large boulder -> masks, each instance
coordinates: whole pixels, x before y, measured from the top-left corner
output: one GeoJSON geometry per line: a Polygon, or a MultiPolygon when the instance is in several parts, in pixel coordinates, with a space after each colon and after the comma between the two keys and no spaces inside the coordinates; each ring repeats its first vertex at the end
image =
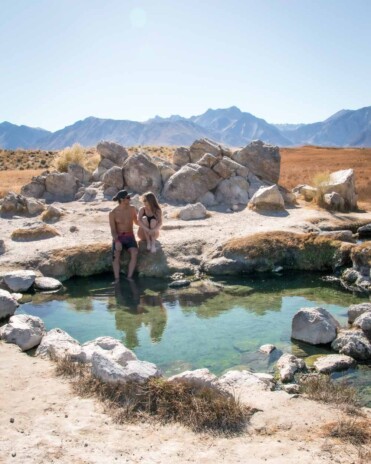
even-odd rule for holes
{"type": "Polygon", "coordinates": [[[192,163],[196,163],[198,161],[207,153],[214,155],[219,158],[223,156],[230,156],[230,152],[228,148],[224,147],[217,143],[213,141],[205,138],[194,141],[190,148],[190,158],[192,163]]]}
{"type": "Polygon", "coordinates": [[[242,149],[237,151],[232,155],[232,159],[238,163],[244,165],[257,176],[262,179],[274,183],[278,183],[280,172],[280,155],[279,148],[265,143],[259,140],[257,140],[252,142],[242,149]]]}
{"type": "Polygon", "coordinates": [[[107,187],[113,187],[117,189],[117,190],[121,190],[122,189],[124,184],[123,173],[122,168],[117,166],[113,166],[104,173],[102,177],[102,181],[104,182],[106,188],[107,187]]]}
{"type": "Polygon", "coordinates": [[[0,289],[0,320],[14,315],[15,311],[19,305],[16,299],[12,296],[10,292],[6,291],[7,290],[0,289]]]}
{"type": "Polygon", "coordinates": [[[349,356],[345,355],[340,355],[329,355],[321,356],[315,360],[313,364],[317,372],[324,374],[329,374],[336,371],[341,371],[346,370],[350,368],[355,367],[356,363],[354,359],[349,356]]]}
{"type": "Polygon", "coordinates": [[[371,311],[367,311],[357,317],[353,324],[354,327],[357,327],[363,330],[363,332],[367,334],[367,335],[371,334],[371,311]]]}
{"type": "MultiPolygon", "coordinates": [[[[213,169],[221,178],[226,179],[232,176],[240,176],[246,179],[249,173],[248,168],[225,156],[213,166],[213,169]]],[[[202,161],[203,157],[202,159],[199,161],[202,161]]]]}
{"type": "Polygon", "coordinates": [[[76,163],[72,163],[68,165],[68,173],[75,177],[77,179],[83,184],[88,184],[92,179],[92,174],[82,166],[76,163]]]}
{"type": "Polygon", "coordinates": [[[155,193],[160,193],[162,186],[162,179],[160,170],[154,162],[152,162],[151,158],[145,154],[141,153],[132,156],[127,159],[123,166],[123,173],[125,184],[128,190],[140,193],[144,193],[148,191],[155,193]]]}
{"type": "Polygon", "coordinates": [[[191,162],[190,154],[190,150],[188,148],[184,147],[178,147],[175,151],[173,157],[173,163],[178,166],[182,166],[191,162]]]}
{"type": "Polygon", "coordinates": [[[206,218],[207,215],[207,211],[205,207],[202,203],[198,203],[194,204],[191,204],[184,207],[180,209],[179,214],[179,218],[183,220],[187,220],[202,219],[206,218]]]}
{"type": "Polygon", "coordinates": [[[207,192],[215,188],[220,180],[219,176],[209,168],[191,163],[184,166],[168,179],[164,187],[162,194],[166,200],[178,201],[190,203],[194,203],[207,192]]]}
{"type": "Polygon", "coordinates": [[[364,303],[354,304],[348,307],[348,321],[349,323],[353,323],[358,317],[365,313],[370,311],[371,313],[371,303],[365,302],[364,303]]]}
{"type": "Polygon", "coordinates": [[[64,173],[54,172],[47,175],[45,181],[45,191],[44,198],[50,201],[60,201],[62,202],[73,201],[75,196],[78,189],[78,181],[73,175],[69,173],[64,173]]]}
{"type": "Polygon", "coordinates": [[[318,188],[320,192],[322,198],[327,194],[335,192],[344,200],[343,210],[353,210],[357,209],[357,195],[355,187],[354,172],[351,168],[347,170],[342,170],[331,173],[328,180],[320,185],[318,188]]]}
{"type": "Polygon", "coordinates": [[[25,185],[21,188],[21,194],[26,197],[41,198],[42,198],[45,192],[45,179],[44,177],[43,182],[36,181],[34,180],[29,183],[25,185]]]}
{"type": "Polygon", "coordinates": [[[249,207],[266,210],[266,209],[283,210],[285,207],[284,200],[280,191],[277,185],[273,185],[269,187],[261,187],[253,196],[249,202],[249,207]]]}
{"type": "Polygon", "coordinates": [[[122,167],[124,163],[128,157],[128,153],[126,149],[122,146],[116,143],[107,141],[101,141],[97,146],[97,150],[101,157],[109,160],[116,165],[122,167]]]}
{"type": "Polygon", "coordinates": [[[240,204],[247,205],[249,198],[248,192],[249,188],[249,182],[244,178],[239,176],[235,176],[228,179],[222,180],[218,185],[215,191],[215,198],[218,203],[228,205],[236,205],[240,204]]]}
{"type": "Polygon", "coordinates": [[[32,216],[35,216],[40,214],[44,211],[46,207],[44,201],[42,201],[32,198],[26,198],[26,206],[28,214],[32,216]]]}
{"type": "Polygon", "coordinates": [[[12,343],[18,345],[22,351],[26,351],[38,345],[45,333],[45,327],[43,321],[38,317],[21,314],[11,317],[8,324],[0,328],[0,338],[4,340],[8,343],[12,343]]]}
{"type": "Polygon", "coordinates": [[[13,192],[9,192],[2,200],[1,209],[1,213],[6,215],[23,214],[27,213],[27,207],[26,198],[22,195],[17,194],[13,192]]]}
{"type": "Polygon", "coordinates": [[[288,353],[284,353],[279,359],[277,363],[277,367],[279,371],[279,375],[282,382],[291,382],[294,378],[295,372],[305,369],[305,362],[301,359],[300,359],[293,355],[288,353]]]}
{"type": "Polygon", "coordinates": [[[314,345],[331,343],[336,337],[337,331],[340,326],[339,324],[329,312],[323,308],[318,307],[314,308],[301,308],[294,316],[292,323],[292,330],[291,337],[294,339],[303,341],[314,345]]]}
{"type": "Polygon", "coordinates": [[[3,279],[5,283],[9,289],[15,292],[24,292],[28,290],[33,284],[35,280],[36,276],[35,271],[25,270],[21,270],[17,271],[12,271],[4,274],[3,279]]]}
{"type": "Polygon", "coordinates": [[[337,338],[333,341],[331,346],[333,350],[338,352],[349,356],[355,359],[363,361],[371,359],[371,343],[365,335],[362,330],[344,330],[339,332],[337,338]]]}
{"type": "Polygon", "coordinates": [[[55,360],[63,359],[67,357],[74,361],[79,360],[81,356],[81,346],[78,341],[74,339],[67,333],[61,329],[56,328],[47,332],[45,336],[42,338],[41,342],[36,351],[36,355],[44,358],[48,357],[55,360]]]}

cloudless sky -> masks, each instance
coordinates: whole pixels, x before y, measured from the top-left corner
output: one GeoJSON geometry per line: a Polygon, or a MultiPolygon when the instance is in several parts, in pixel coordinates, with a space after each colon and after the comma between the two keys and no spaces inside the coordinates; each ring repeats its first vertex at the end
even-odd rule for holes
{"type": "Polygon", "coordinates": [[[307,123],[323,120],[341,109],[357,109],[371,104],[371,0],[0,0],[0,120],[53,130],[60,129],[88,116],[143,121],[158,114],[164,117],[177,114],[187,117],[203,113],[209,108],[225,108],[234,105],[272,123],[307,123]]]}

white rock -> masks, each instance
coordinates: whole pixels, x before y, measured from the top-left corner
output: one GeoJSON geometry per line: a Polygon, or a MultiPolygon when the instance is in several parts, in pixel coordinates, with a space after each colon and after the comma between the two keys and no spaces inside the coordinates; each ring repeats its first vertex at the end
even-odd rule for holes
{"type": "Polygon", "coordinates": [[[353,325],[360,328],[365,332],[371,332],[371,311],[367,311],[362,314],[363,315],[358,316],[356,320],[354,321],[353,325]]]}
{"type": "Polygon", "coordinates": [[[284,200],[280,191],[277,185],[273,185],[268,187],[260,187],[259,189],[253,196],[249,202],[249,206],[252,206],[258,209],[274,208],[275,209],[284,209],[284,200]]]}
{"type": "Polygon", "coordinates": [[[36,351],[36,356],[44,357],[48,357],[52,359],[62,359],[68,356],[71,360],[76,361],[81,357],[81,346],[78,341],[74,339],[67,333],[61,329],[57,328],[51,330],[42,338],[41,342],[36,351]]]}
{"type": "Polygon", "coordinates": [[[58,280],[54,278],[48,277],[36,277],[34,284],[35,288],[42,291],[49,291],[56,290],[62,286],[62,283],[58,280]]]}
{"type": "Polygon", "coordinates": [[[112,337],[105,336],[107,337],[100,337],[94,340],[87,342],[82,345],[82,351],[80,361],[86,363],[90,363],[92,359],[93,353],[99,353],[111,358],[115,362],[123,366],[127,364],[128,361],[137,359],[135,353],[130,350],[123,345],[120,341],[112,337]]]}
{"type": "Polygon", "coordinates": [[[12,343],[18,345],[22,351],[26,351],[38,345],[45,333],[45,327],[43,321],[38,317],[21,314],[22,315],[16,315],[11,317],[8,324],[7,324],[0,329],[0,337],[8,343],[12,343]]]}
{"type": "Polygon", "coordinates": [[[330,343],[336,338],[337,330],[339,328],[339,324],[328,311],[323,308],[318,307],[316,308],[301,308],[294,316],[292,323],[292,330],[291,337],[297,340],[301,340],[314,345],[330,343]]]}
{"type": "Polygon", "coordinates": [[[195,204],[191,204],[187,205],[184,207],[180,208],[179,213],[179,218],[183,220],[187,220],[202,219],[206,218],[207,212],[206,208],[205,207],[202,203],[197,203],[195,204]]]}
{"type": "Polygon", "coordinates": [[[365,303],[356,304],[352,305],[348,308],[348,321],[349,323],[353,323],[359,316],[366,312],[371,311],[371,303],[369,303],[365,302],[365,303]]]}
{"type": "Polygon", "coordinates": [[[19,305],[16,300],[16,299],[12,297],[11,293],[5,290],[1,289],[0,290],[0,320],[8,317],[13,315],[16,309],[19,305]]]}
{"type": "Polygon", "coordinates": [[[355,331],[348,330],[344,330],[339,333],[336,339],[332,342],[331,347],[336,351],[349,356],[355,359],[360,360],[367,360],[371,359],[371,344],[370,342],[361,330],[355,331]]]}
{"type": "Polygon", "coordinates": [[[245,394],[243,393],[251,394],[255,392],[264,391],[270,390],[270,386],[264,381],[254,374],[248,371],[244,370],[243,371],[231,370],[219,378],[215,383],[216,388],[227,393],[240,395],[238,394],[245,394]]]}
{"type": "Polygon", "coordinates": [[[186,382],[190,384],[194,385],[198,387],[207,387],[212,388],[217,380],[217,376],[211,373],[207,368],[202,368],[204,369],[200,369],[189,371],[185,371],[179,374],[172,376],[167,380],[170,382],[186,382]]]}
{"type": "Polygon", "coordinates": [[[27,210],[30,215],[35,215],[39,214],[45,210],[45,203],[42,202],[33,198],[27,198],[26,200],[26,204],[27,210]]]}
{"type": "Polygon", "coordinates": [[[259,351],[265,354],[269,354],[274,350],[276,349],[276,346],[272,344],[264,344],[266,345],[262,345],[259,349],[259,351]]]}
{"type": "Polygon", "coordinates": [[[332,372],[346,370],[356,365],[356,361],[350,357],[351,356],[334,354],[335,355],[327,355],[319,357],[313,364],[315,368],[319,373],[328,374],[332,372]]]}
{"type": "Polygon", "coordinates": [[[282,382],[288,382],[292,381],[296,372],[305,368],[305,364],[304,361],[291,354],[285,353],[279,359],[277,363],[277,367],[279,371],[280,378],[282,382]]]}
{"type": "Polygon", "coordinates": [[[93,376],[97,377],[104,382],[118,382],[125,383],[131,381],[142,383],[152,377],[159,377],[161,374],[156,365],[148,362],[136,360],[129,361],[125,366],[119,364],[106,354],[94,352],[91,359],[92,365],[91,371],[93,376]]]}
{"type": "Polygon", "coordinates": [[[282,389],[286,392],[290,394],[296,394],[300,393],[300,386],[297,384],[291,384],[293,383],[289,384],[282,385],[282,389]]]}
{"type": "Polygon", "coordinates": [[[4,274],[3,277],[4,281],[9,288],[11,290],[15,292],[23,292],[28,290],[33,284],[35,280],[36,276],[35,271],[23,270],[14,271],[4,274]]]}

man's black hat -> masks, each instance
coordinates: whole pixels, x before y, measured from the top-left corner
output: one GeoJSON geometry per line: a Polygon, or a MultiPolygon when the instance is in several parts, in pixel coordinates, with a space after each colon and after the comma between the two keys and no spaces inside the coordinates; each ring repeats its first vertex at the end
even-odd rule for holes
{"type": "Polygon", "coordinates": [[[120,190],[113,198],[112,200],[114,201],[118,201],[122,199],[130,199],[131,197],[131,195],[125,190],[120,190]]]}

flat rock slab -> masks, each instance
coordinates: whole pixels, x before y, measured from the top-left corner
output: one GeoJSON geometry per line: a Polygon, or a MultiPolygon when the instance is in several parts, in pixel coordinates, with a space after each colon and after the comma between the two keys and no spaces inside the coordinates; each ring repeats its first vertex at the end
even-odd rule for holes
{"type": "Polygon", "coordinates": [[[326,374],[337,371],[341,371],[346,370],[353,367],[357,364],[355,360],[349,356],[345,355],[339,355],[336,354],[332,355],[328,355],[319,357],[314,363],[314,367],[319,373],[326,374]]]}
{"type": "Polygon", "coordinates": [[[191,282],[189,280],[185,280],[185,279],[183,280],[179,280],[171,282],[169,285],[170,288],[178,288],[185,287],[189,286],[191,282]]]}
{"type": "Polygon", "coordinates": [[[34,284],[34,285],[37,290],[44,291],[49,291],[56,290],[62,287],[62,283],[58,280],[50,277],[36,277],[34,284]]]}

